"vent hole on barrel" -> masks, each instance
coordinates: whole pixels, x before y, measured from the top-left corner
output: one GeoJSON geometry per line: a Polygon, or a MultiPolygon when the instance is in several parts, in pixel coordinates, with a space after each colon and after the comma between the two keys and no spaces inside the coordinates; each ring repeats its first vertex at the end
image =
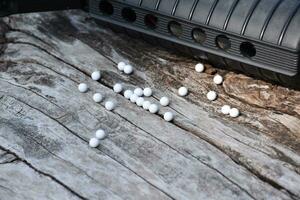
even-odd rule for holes
{"type": "Polygon", "coordinates": [[[151,29],[155,29],[157,27],[158,19],[157,17],[151,14],[147,14],[144,19],[144,22],[147,27],[151,29]]]}
{"type": "Polygon", "coordinates": [[[221,49],[226,51],[230,49],[231,47],[231,42],[229,38],[227,36],[223,35],[219,35],[216,39],[216,46],[221,49]]]}
{"type": "Polygon", "coordinates": [[[181,36],[183,32],[183,28],[182,28],[181,24],[175,21],[171,21],[168,26],[169,32],[173,35],[177,37],[180,37],[181,36]]]}
{"type": "Polygon", "coordinates": [[[126,21],[130,22],[134,22],[136,19],[137,18],[136,15],[135,11],[130,8],[124,8],[122,11],[122,16],[126,21]]]}
{"type": "Polygon", "coordinates": [[[195,28],[192,32],[192,37],[194,40],[195,41],[198,43],[202,44],[204,43],[206,39],[206,35],[205,31],[199,28],[195,28]]]}
{"type": "Polygon", "coordinates": [[[114,11],[113,5],[107,1],[105,0],[104,0],[100,2],[99,7],[100,12],[105,15],[112,15],[114,11]]]}
{"type": "Polygon", "coordinates": [[[242,55],[246,57],[251,58],[255,56],[256,54],[256,49],[254,45],[252,43],[248,42],[243,42],[240,46],[240,50],[242,55]]]}

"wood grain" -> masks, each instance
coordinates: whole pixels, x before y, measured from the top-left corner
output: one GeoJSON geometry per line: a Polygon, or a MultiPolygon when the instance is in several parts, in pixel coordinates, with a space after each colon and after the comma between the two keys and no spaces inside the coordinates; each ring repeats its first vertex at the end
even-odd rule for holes
{"type": "Polygon", "coordinates": [[[62,191],[51,196],[52,199],[258,199],[300,199],[300,92],[258,81],[240,74],[214,68],[207,63],[206,72],[202,74],[195,73],[193,68],[197,61],[114,31],[96,22],[83,12],[77,11],[69,11],[9,16],[1,20],[0,25],[0,87],[0,173],[6,175],[0,178],[0,199],[46,199],[56,190],[62,191]],[[158,115],[147,113],[112,91],[113,84],[121,82],[128,88],[151,86],[154,90],[154,96],[150,100],[158,103],[159,98],[166,95],[172,100],[169,108],[162,108],[158,115]],[[88,140],[98,128],[105,128],[109,135],[96,150],[88,147],[88,140]],[[103,104],[96,104],[91,100],[94,92],[103,92],[106,100],[110,99],[116,102],[117,108],[112,112],[106,111],[103,104]],[[224,117],[220,112],[220,108],[224,103],[241,108],[242,116],[236,119],[224,117]],[[120,61],[127,61],[135,67],[133,76],[127,76],[117,71],[116,64],[120,61]],[[205,93],[212,89],[218,91],[219,99],[212,103],[207,101],[205,93]],[[217,72],[226,78],[223,86],[213,86],[212,79],[217,72]],[[185,98],[178,97],[176,93],[180,85],[190,88],[190,94],[185,98]],[[162,118],[165,111],[172,111],[176,115],[173,123],[166,123],[162,118]],[[89,93],[82,94],[76,90],[79,82],[86,82],[90,87],[89,93]],[[91,81],[90,74],[95,70],[101,70],[103,77],[99,82],[91,81]],[[29,182],[19,182],[20,175],[29,182]]]}

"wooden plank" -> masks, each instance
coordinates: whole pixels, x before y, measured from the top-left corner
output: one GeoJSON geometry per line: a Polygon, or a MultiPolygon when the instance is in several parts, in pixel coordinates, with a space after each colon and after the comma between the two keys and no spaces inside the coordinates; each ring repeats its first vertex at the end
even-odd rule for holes
{"type": "Polygon", "coordinates": [[[273,88],[268,84],[223,71],[226,76],[224,88],[215,88],[210,82],[215,69],[208,66],[208,74],[198,75],[192,69],[195,62],[188,58],[169,53],[123,35],[117,35],[110,30],[98,27],[81,12],[67,12],[21,15],[13,16],[4,20],[1,26],[5,33],[0,69],[0,88],[1,115],[0,141],[2,147],[11,151],[37,169],[50,175],[78,194],[79,198],[97,199],[99,195],[105,199],[138,199],[142,198],[151,199],[294,199],[300,198],[299,177],[298,125],[297,105],[298,92],[279,88],[273,88]],[[129,88],[136,86],[151,86],[155,89],[154,102],[163,95],[168,95],[172,100],[170,108],[162,109],[156,117],[131,104],[121,96],[114,94],[111,88],[115,82],[123,82],[129,88]],[[234,78],[244,79],[250,86],[265,88],[263,92],[271,92],[276,100],[277,91],[283,91],[292,96],[285,102],[289,104],[289,109],[279,106],[274,114],[275,107],[264,108],[266,104],[260,103],[250,104],[246,94],[232,84],[234,78]],[[219,108],[224,102],[242,107],[244,115],[237,120],[225,119],[218,113],[219,108]],[[117,102],[118,107],[112,112],[106,111],[102,105],[93,104],[91,98],[94,91],[101,91],[107,97],[117,102]],[[110,134],[95,151],[87,147],[87,141],[98,127],[104,127],[110,134]],[[114,65],[121,60],[130,60],[137,70],[134,75],[129,77],[119,73],[114,65]],[[212,104],[205,100],[205,92],[212,87],[220,92],[220,99],[212,104]],[[187,85],[191,90],[191,94],[185,99],[177,97],[176,90],[180,85],[187,85]],[[169,109],[176,113],[174,124],[164,122],[161,117],[164,111],[169,109]],[[94,82],[89,79],[89,74],[96,69],[101,69],[103,76],[102,82],[94,82]],[[78,94],[76,85],[80,82],[87,82],[91,88],[87,94],[78,94]],[[281,141],[277,138],[284,126],[288,128],[286,136],[281,141]],[[276,129],[269,125],[272,119],[276,120],[276,129]],[[295,138],[293,144],[287,143],[295,138]],[[254,129],[260,127],[261,132],[254,129]]]}

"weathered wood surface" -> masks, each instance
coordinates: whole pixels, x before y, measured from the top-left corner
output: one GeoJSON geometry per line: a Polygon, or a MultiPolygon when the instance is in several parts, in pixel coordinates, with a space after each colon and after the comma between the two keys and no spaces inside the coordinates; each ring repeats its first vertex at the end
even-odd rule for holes
{"type": "Polygon", "coordinates": [[[300,199],[300,92],[276,86],[241,75],[207,66],[206,74],[198,74],[193,71],[195,60],[175,54],[122,34],[118,34],[107,28],[98,25],[84,13],[79,11],[40,13],[36,14],[17,15],[1,19],[0,26],[1,55],[0,60],[0,199],[189,199],[300,199]],[[155,89],[154,102],[163,95],[169,96],[172,101],[169,108],[163,108],[157,116],[144,111],[113,92],[111,88],[115,82],[123,82],[128,88],[150,86],[155,89]],[[113,99],[119,106],[112,112],[106,111],[102,104],[95,104],[90,97],[97,91],[104,93],[107,99],[113,99]],[[88,147],[88,140],[100,126],[108,131],[109,135],[96,150],[88,147]],[[224,103],[239,107],[243,114],[240,118],[230,119],[220,114],[220,108],[224,103]],[[135,66],[136,70],[133,76],[127,76],[118,72],[115,64],[122,60],[126,60],[135,66]],[[171,110],[177,114],[174,123],[165,123],[161,116],[165,110],[171,110]],[[212,77],[217,71],[225,76],[224,86],[217,86],[212,85],[212,77]],[[210,88],[219,91],[219,99],[213,103],[207,101],[205,95],[210,88]],[[90,81],[89,74],[97,68],[103,72],[103,79],[99,82],[90,81]],[[183,98],[176,96],[177,88],[183,85],[191,90],[189,97],[183,98]],[[87,82],[91,88],[87,94],[77,93],[77,85],[81,82],[87,82]]]}

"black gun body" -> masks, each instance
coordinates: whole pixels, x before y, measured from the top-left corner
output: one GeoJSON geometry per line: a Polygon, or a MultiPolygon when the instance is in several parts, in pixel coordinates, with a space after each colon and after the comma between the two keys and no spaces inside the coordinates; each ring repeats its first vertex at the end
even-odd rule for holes
{"type": "Polygon", "coordinates": [[[142,37],[147,36],[151,36],[153,42],[160,44],[164,44],[188,53],[208,60],[217,66],[224,67],[244,72],[265,79],[277,82],[289,87],[300,88],[300,0],[109,0],[90,0],[90,12],[92,16],[103,21],[120,26],[139,33],[142,37]]]}
{"type": "Polygon", "coordinates": [[[120,27],[129,33],[133,33],[149,40],[153,43],[169,47],[209,61],[216,66],[236,70],[268,80],[274,81],[286,86],[300,89],[300,0],[50,0],[2,0],[0,7],[0,16],[9,14],[27,12],[82,8],[88,4],[87,9],[92,16],[115,27],[120,27]]]}

